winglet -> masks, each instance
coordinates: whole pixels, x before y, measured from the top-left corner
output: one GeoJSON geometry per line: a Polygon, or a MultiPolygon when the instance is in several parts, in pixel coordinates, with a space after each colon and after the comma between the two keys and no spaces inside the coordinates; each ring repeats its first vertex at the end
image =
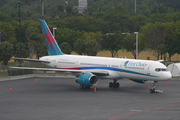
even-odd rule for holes
{"type": "Polygon", "coordinates": [[[46,20],[39,20],[39,21],[41,25],[42,30],[45,42],[47,49],[49,55],[63,55],[63,54],[58,45],[55,39],[54,38],[54,37],[51,32],[45,21],[46,20]]]}

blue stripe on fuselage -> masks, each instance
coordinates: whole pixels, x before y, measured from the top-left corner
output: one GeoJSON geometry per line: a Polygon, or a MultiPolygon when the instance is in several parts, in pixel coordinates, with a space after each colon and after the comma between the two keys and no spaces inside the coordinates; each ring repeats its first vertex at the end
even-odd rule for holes
{"type": "Polygon", "coordinates": [[[81,70],[85,70],[96,69],[100,69],[107,70],[116,71],[128,73],[140,75],[152,77],[159,77],[157,76],[151,75],[137,72],[128,70],[121,69],[117,68],[107,67],[80,67],[81,70]]]}

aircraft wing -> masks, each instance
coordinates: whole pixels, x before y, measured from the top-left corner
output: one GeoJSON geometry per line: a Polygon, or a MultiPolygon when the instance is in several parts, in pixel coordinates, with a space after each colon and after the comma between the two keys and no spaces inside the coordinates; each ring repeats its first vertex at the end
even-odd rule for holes
{"type": "Polygon", "coordinates": [[[49,62],[51,61],[45,61],[36,59],[32,59],[22,58],[10,58],[12,59],[25,61],[36,62],[51,63],[49,62]]]}
{"type": "Polygon", "coordinates": [[[96,71],[98,70],[94,71],[80,70],[75,70],[63,69],[59,69],[45,68],[39,68],[25,67],[11,67],[9,68],[18,69],[28,69],[42,71],[51,71],[65,73],[70,73],[74,74],[72,73],[76,74],[80,73],[78,74],[85,73],[90,73],[94,74],[98,76],[102,76],[109,75],[109,72],[107,71],[96,71]]]}

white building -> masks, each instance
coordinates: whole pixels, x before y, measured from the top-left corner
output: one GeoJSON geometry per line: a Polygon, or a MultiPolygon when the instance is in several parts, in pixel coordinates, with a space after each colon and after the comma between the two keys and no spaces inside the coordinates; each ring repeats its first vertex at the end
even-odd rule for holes
{"type": "Polygon", "coordinates": [[[86,8],[87,10],[88,5],[87,0],[78,0],[78,6],[73,7],[76,8],[77,8],[79,13],[83,14],[81,13],[83,13],[86,8]]]}

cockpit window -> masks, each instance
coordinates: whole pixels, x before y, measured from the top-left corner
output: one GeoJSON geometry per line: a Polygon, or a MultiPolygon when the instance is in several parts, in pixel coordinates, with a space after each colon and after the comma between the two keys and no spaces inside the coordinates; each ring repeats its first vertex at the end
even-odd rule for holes
{"type": "Polygon", "coordinates": [[[163,71],[168,71],[168,69],[164,68],[156,68],[155,70],[156,72],[163,71]]]}

